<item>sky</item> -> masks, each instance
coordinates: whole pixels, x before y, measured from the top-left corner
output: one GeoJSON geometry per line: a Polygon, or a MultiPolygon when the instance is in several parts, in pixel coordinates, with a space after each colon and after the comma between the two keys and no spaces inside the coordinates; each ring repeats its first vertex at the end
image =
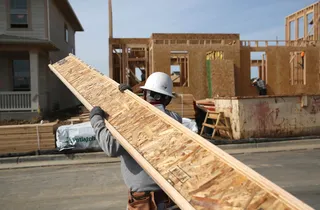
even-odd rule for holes
{"type": "MultiPolygon", "coordinates": [[[[317,1],[313,0],[269,0],[265,1],[259,0],[113,0],[113,36],[116,38],[132,38],[134,37],[147,38],[153,33],[240,33],[240,40],[285,40],[285,17],[317,1]]],[[[109,23],[108,18],[108,0],[91,0],[89,5],[88,0],[69,0],[83,27],[85,32],[76,32],[76,55],[89,64],[105,74],[109,76],[108,51],[109,23]]]]}

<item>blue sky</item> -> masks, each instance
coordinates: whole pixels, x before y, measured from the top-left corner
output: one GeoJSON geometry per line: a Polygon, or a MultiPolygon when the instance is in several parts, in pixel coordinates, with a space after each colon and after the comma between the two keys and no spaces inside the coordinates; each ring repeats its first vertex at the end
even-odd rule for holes
{"type": "MultiPolygon", "coordinates": [[[[150,37],[151,33],[240,33],[241,40],[274,40],[278,37],[279,40],[284,40],[284,21],[286,16],[317,1],[314,0],[269,0],[265,1],[259,0],[158,0],[113,0],[113,25],[114,37],[120,38],[141,37],[150,37]]],[[[87,0],[69,0],[83,26],[85,31],[76,34],[76,54],[87,63],[95,67],[99,70],[108,75],[108,38],[109,34],[108,17],[108,0],[92,0],[90,5],[87,0]]]]}

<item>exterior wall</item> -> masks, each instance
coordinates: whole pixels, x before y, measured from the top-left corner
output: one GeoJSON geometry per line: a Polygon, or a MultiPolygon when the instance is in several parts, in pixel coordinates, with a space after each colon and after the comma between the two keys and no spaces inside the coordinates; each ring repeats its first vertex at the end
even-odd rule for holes
{"type": "Polygon", "coordinates": [[[9,64],[9,58],[2,53],[0,55],[0,91],[11,91],[12,89],[12,83],[11,76],[12,72],[10,71],[9,64]]]}
{"type": "MultiPolygon", "coordinates": [[[[50,1],[49,10],[50,31],[49,29],[50,36],[50,40],[59,48],[59,51],[51,52],[49,54],[49,59],[52,64],[64,58],[75,49],[75,32],[71,27],[69,23],[67,23],[63,15],[58,9],[53,1],[50,1]],[[68,44],[65,40],[65,32],[64,27],[66,23],[69,30],[69,41],[68,44]]],[[[48,83],[50,92],[48,98],[49,107],[51,107],[51,109],[58,104],[59,108],[62,109],[70,107],[76,105],[80,103],[67,87],[50,71],[50,72],[47,76],[48,83]]]]}
{"type": "Polygon", "coordinates": [[[272,97],[267,97],[238,98],[230,99],[215,99],[216,110],[225,112],[226,116],[231,117],[233,133],[235,139],[254,138],[273,137],[271,138],[296,136],[320,135],[320,96],[283,96],[272,97]]]}
{"type": "Polygon", "coordinates": [[[63,15],[58,9],[53,1],[50,1],[49,11],[50,31],[49,29],[50,36],[50,40],[59,48],[59,52],[50,52],[50,58],[53,63],[65,57],[74,50],[75,50],[75,31],[71,28],[70,24],[66,21],[63,15]],[[69,34],[69,41],[68,44],[65,40],[65,32],[64,28],[65,24],[68,26],[69,34]]]}
{"type": "Polygon", "coordinates": [[[0,34],[2,33],[4,34],[18,36],[34,38],[41,39],[46,39],[46,27],[47,27],[45,15],[46,15],[46,5],[44,0],[30,0],[29,4],[30,6],[29,13],[30,11],[31,24],[30,28],[27,29],[23,28],[19,29],[15,28],[14,29],[10,29],[8,23],[8,12],[6,2],[6,0],[0,0],[0,34]]]}
{"type": "MultiPolygon", "coordinates": [[[[153,44],[153,54],[152,67],[154,72],[159,71],[164,72],[170,75],[170,51],[188,51],[189,55],[189,87],[174,87],[174,91],[181,94],[192,94],[197,100],[209,97],[208,96],[208,86],[207,82],[206,61],[206,53],[209,51],[224,51],[224,59],[233,61],[236,78],[239,73],[240,69],[240,46],[239,42],[235,42],[237,43],[233,45],[209,44],[211,45],[191,44],[169,44],[171,45],[163,44],[153,44]]],[[[236,80],[235,82],[236,88],[240,81],[236,80]]]]}
{"type": "Polygon", "coordinates": [[[50,92],[48,88],[48,77],[49,69],[48,65],[49,61],[49,56],[47,52],[43,52],[39,54],[39,106],[41,111],[44,112],[48,111],[51,108],[49,103],[48,101],[50,92]]]}
{"type": "Polygon", "coordinates": [[[265,51],[267,58],[267,81],[266,79],[268,95],[285,95],[314,94],[320,94],[320,80],[319,73],[320,67],[319,63],[320,53],[319,46],[296,47],[286,46],[271,46],[269,47],[261,47],[257,48],[253,47],[241,47],[241,72],[237,80],[242,82],[241,87],[237,96],[257,96],[258,94],[256,88],[251,86],[250,77],[250,52],[259,51],[265,51]],[[297,51],[305,51],[306,61],[305,65],[306,71],[306,85],[301,84],[295,85],[290,85],[290,52],[294,52],[297,51]]]}
{"type": "Polygon", "coordinates": [[[4,33],[4,32],[6,29],[7,21],[6,10],[5,1],[7,0],[0,0],[0,33],[4,33]]]}
{"type": "Polygon", "coordinates": [[[235,74],[234,65],[232,60],[211,60],[210,63],[211,80],[212,86],[211,84],[212,93],[212,97],[233,96],[235,96],[235,74]]]}

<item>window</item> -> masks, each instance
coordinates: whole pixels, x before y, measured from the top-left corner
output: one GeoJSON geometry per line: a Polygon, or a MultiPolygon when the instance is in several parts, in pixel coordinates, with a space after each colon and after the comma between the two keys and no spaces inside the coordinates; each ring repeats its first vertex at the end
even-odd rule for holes
{"type": "Polygon", "coordinates": [[[290,21],[289,24],[289,40],[296,40],[295,33],[295,21],[290,21]]]}
{"type": "Polygon", "coordinates": [[[306,57],[305,52],[301,51],[302,52],[297,51],[299,52],[290,52],[290,68],[291,66],[290,73],[290,81],[291,85],[295,85],[300,84],[306,85],[306,64],[305,66],[306,61],[306,57]]]}
{"type": "Polygon", "coordinates": [[[314,33],[314,26],[313,24],[314,14],[313,12],[308,14],[307,15],[308,30],[308,34],[307,35],[309,40],[313,40],[314,38],[313,39],[314,33]]]}
{"type": "Polygon", "coordinates": [[[267,82],[267,59],[266,52],[251,52],[250,55],[251,64],[250,73],[250,79],[259,78],[265,81],[266,84],[267,82]]]}
{"type": "Polygon", "coordinates": [[[13,90],[16,91],[30,91],[30,67],[29,60],[14,60],[12,61],[13,79],[13,90]]]}
{"type": "Polygon", "coordinates": [[[170,65],[171,78],[174,86],[188,87],[189,85],[189,56],[187,51],[171,51],[170,62],[171,67],[170,65]]]}
{"type": "Polygon", "coordinates": [[[298,18],[298,39],[303,39],[305,35],[304,32],[304,17],[300,17],[302,18],[298,18]]]}
{"type": "Polygon", "coordinates": [[[9,10],[10,16],[10,27],[13,28],[28,28],[28,0],[10,0],[10,12],[9,10]]]}
{"type": "Polygon", "coordinates": [[[65,40],[68,44],[69,34],[68,27],[65,23],[64,29],[65,33],[65,40]]]}

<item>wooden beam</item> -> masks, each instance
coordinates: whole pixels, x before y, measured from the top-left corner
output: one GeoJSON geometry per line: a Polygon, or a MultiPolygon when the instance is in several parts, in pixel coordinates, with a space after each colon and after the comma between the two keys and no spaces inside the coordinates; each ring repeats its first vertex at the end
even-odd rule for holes
{"type": "Polygon", "coordinates": [[[308,24],[309,26],[306,10],[304,13],[303,19],[304,17],[304,40],[306,40],[309,35],[308,30],[308,24]]]}
{"type": "Polygon", "coordinates": [[[181,209],[195,209],[299,209],[308,210],[312,208],[262,176],[230,155],[185,127],[158,109],[128,90],[122,93],[118,90],[118,83],[117,83],[70,54],[69,56],[49,67],[57,76],[74,94],[84,105],[90,111],[93,105],[101,106],[110,116],[105,122],[108,129],[124,148],[153,179],[174,201],[181,209]]]}
{"type": "Polygon", "coordinates": [[[113,38],[109,40],[109,44],[132,44],[136,45],[141,44],[148,45],[150,41],[150,39],[148,38],[113,38]]]}
{"type": "Polygon", "coordinates": [[[109,38],[112,38],[113,36],[113,21],[112,6],[112,0],[110,0],[108,1],[109,15],[109,38]]]}
{"type": "Polygon", "coordinates": [[[116,79],[114,78],[115,72],[114,74],[115,69],[112,67],[114,66],[113,61],[113,45],[109,45],[109,77],[113,79],[116,79]]]}
{"type": "Polygon", "coordinates": [[[144,57],[140,57],[142,58],[128,58],[128,62],[133,62],[142,61],[146,61],[146,58],[144,57]]]}

